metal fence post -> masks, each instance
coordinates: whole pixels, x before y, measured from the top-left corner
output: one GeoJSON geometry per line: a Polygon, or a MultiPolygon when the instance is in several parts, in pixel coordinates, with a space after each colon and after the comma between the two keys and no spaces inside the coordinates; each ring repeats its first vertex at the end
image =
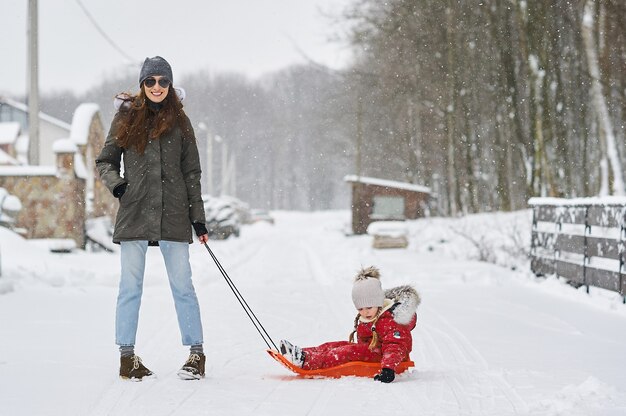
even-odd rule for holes
{"type": "Polygon", "coordinates": [[[625,246],[626,240],[626,207],[623,207],[622,210],[621,219],[620,242],[619,246],[620,256],[619,254],[620,260],[619,272],[620,276],[620,292],[623,298],[623,304],[626,304],[626,294],[623,290],[624,286],[624,274],[626,271],[624,268],[625,256],[624,252],[626,248],[625,246]]]}
{"type": "Polygon", "coordinates": [[[588,245],[588,236],[591,231],[591,227],[589,223],[589,204],[585,208],[585,226],[583,243],[584,247],[583,252],[583,281],[586,287],[586,292],[589,293],[590,291],[589,285],[587,281],[587,266],[590,260],[589,256],[588,245]]]}

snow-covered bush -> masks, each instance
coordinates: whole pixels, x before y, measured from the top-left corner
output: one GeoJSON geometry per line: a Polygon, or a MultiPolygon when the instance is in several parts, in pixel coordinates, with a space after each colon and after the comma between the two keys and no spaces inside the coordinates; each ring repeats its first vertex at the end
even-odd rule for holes
{"type": "Polygon", "coordinates": [[[13,228],[15,224],[17,215],[18,215],[22,208],[21,201],[16,196],[11,194],[4,188],[0,188],[0,226],[3,226],[7,228],[13,228]]]}
{"type": "Polygon", "coordinates": [[[532,210],[523,211],[474,214],[454,219],[431,217],[408,222],[410,228],[411,244],[417,250],[445,252],[458,259],[479,260],[514,269],[524,268],[528,266],[532,223],[532,210]]]}

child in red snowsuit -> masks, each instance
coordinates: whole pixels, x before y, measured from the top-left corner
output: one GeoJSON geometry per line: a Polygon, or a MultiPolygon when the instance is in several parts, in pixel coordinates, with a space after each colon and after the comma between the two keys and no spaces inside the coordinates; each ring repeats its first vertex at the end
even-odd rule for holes
{"type": "Polygon", "coordinates": [[[373,379],[387,383],[394,381],[396,368],[401,362],[408,360],[412,347],[411,331],[416,326],[417,320],[416,309],[420,302],[420,297],[416,290],[410,286],[401,286],[385,291],[381,287],[379,270],[373,266],[360,271],[356,276],[352,292],[353,301],[358,313],[355,319],[354,330],[347,341],[338,341],[325,343],[316,347],[300,348],[283,339],[280,344],[281,353],[297,366],[307,370],[311,370],[331,367],[352,361],[381,362],[381,371],[373,379]]]}

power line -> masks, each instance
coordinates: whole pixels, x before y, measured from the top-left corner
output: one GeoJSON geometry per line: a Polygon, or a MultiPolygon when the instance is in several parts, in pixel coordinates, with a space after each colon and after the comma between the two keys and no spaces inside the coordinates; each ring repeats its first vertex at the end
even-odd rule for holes
{"type": "Polygon", "coordinates": [[[130,62],[134,63],[137,61],[131,57],[109,37],[103,29],[99,25],[94,18],[82,3],[81,0],[76,0],[76,2],[80,7],[96,29],[112,47],[116,50],[125,58],[130,62]]]}

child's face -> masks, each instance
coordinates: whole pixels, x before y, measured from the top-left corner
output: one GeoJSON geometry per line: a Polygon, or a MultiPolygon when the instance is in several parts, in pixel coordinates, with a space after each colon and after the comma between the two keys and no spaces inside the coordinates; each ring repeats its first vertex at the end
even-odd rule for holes
{"type": "Polygon", "coordinates": [[[358,311],[361,317],[368,320],[375,318],[380,308],[378,307],[367,307],[363,308],[359,308],[358,311]]]}

